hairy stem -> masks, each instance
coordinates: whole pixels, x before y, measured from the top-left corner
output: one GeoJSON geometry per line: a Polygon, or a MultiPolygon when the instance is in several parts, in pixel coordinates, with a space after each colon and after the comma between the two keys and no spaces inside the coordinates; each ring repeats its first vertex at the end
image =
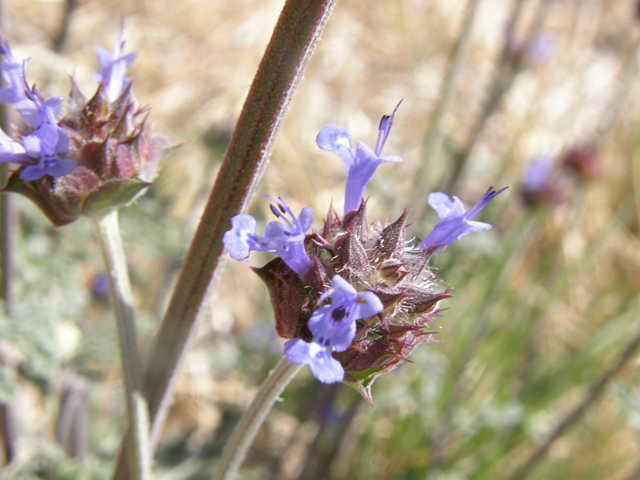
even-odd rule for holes
{"type": "Polygon", "coordinates": [[[284,389],[298,372],[302,366],[291,363],[284,355],[262,384],[252,402],[239,421],[226,445],[215,474],[212,480],[230,480],[235,477],[259,428],[263,423],[269,411],[284,389]]]}
{"type": "Polygon", "coordinates": [[[140,356],[138,351],[133,302],[126,261],[119,228],[117,210],[114,210],[99,218],[94,217],[94,223],[101,247],[109,281],[112,303],[116,320],[124,382],[128,421],[129,459],[129,479],[150,479],[150,463],[148,437],[148,415],[146,403],[141,393],[142,381],[140,356]]]}
{"type": "MultiPolygon", "coordinates": [[[[223,252],[222,236],[230,227],[231,218],[243,211],[251,199],[264,170],[278,132],[304,70],[334,6],[336,0],[287,0],[285,4],[250,89],[213,188],[178,278],[159,330],[149,355],[143,381],[149,405],[151,446],[155,446],[165,418],[184,357],[192,335],[196,330],[203,306],[215,282],[223,252]]],[[[114,478],[123,479],[122,456],[114,478]]]]}

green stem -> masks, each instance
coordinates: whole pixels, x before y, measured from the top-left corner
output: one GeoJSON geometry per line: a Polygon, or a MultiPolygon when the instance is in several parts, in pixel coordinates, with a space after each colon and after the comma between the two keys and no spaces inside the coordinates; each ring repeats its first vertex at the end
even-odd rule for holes
{"type": "Polygon", "coordinates": [[[298,372],[302,365],[292,364],[284,355],[276,366],[270,373],[259,389],[251,404],[240,419],[226,445],[215,474],[212,480],[231,480],[235,477],[259,428],[263,423],[269,411],[284,389],[298,372]]]}
{"type": "Polygon", "coordinates": [[[129,458],[129,478],[144,480],[151,478],[148,438],[148,413],[146,403],[141,392],[142,381],[140,357],[138,350],[133,302],[126,261],[119,228],[117,210],[113,210],[100,218],[93,217],[94,223],[101,247],[109,281],[112,302],[116,320],[124,382],[128,422],[129,458]]]}

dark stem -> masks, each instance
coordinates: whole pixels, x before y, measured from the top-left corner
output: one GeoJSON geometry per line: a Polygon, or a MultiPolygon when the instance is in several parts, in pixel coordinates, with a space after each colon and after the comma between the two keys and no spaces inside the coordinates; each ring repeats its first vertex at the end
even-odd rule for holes
{"type": "MultiPolygon", "coordinates": [[[[244,210],[252,197],[264,170],[276,137],[302,74],[334,6],[336,0],[287,0],[253,82],[196,233],[190,247],[159,330],[147,360],[147,368],[143,380],[143,389],[147,396],[151,429],[150,442],[153,447],[157,442],[190,338],[196,329],[203,305],[215,282],[223,252],[222,236],[230,227],[231,218],[244,210]]],[[[124,465],[121,455],[114,478],[124,478],[124,465]]]]}
{"type": "Polygon", "coordinates": [[[70,21],[71,23],[71,17],[78,5],[78,0],[66,0],[65,4],[65,8],[62,19],[59,32],[58,33],[53,41],[52,50],[60,54],[63,50],[68,36],[70,21]]]}

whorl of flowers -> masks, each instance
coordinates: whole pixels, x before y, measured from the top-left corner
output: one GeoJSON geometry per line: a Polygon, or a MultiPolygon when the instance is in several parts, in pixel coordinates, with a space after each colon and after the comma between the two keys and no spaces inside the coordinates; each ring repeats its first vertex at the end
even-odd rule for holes
{"type": "Polygon", "coordinates": [[[24,121],[25,127],[15,127],[15,139],[0,130],[0,161],[19,165],[1,191],[21,193],[33,200],[56,226],[72,222],[82,215],[93,215],[128,203],[149,186],[157,171],[159,160],[169,149],[169,144],[165,137],[152,131],[152,126],[147,120],[149,109],[138,105],[131,91],[131,81],[125,74],[135,57],[135,52],[123,54],[122,30],[113,53],[96,46],[101,71],[95,75],[99,82],[98,89],[91,98],[86,99],[71,76],[71,89],[68,97],[56,96],[46,99],[35,85],[29,85],[26,78],[26,60],[20,64],[15,60],[7,42],[0,36],[0,52],[5,58],[0,67],[6,86],[0,88],[0,101],[13,104],[24,121]]]}
{"type": "Polygon", "coordinates": [[[371,386],[377,377],[401,364],[420,343],[435,341],[438,326],[432,318],[439,316],[438,302],[449,297],[449,290],[441,291],[436,288],[439,281],[429,266],[431,256],[466,233],[491,228],[489,224],[470,220],[493,198],[501,192],[490,189],[468,212],[457,197],[452,201],[442,192],[429,195],[429,202],[442,219],[420,244],[416,245],[406,239],[408,210],[395,221],[368,223],[365,202],[362,197],[366,185],[378,166],[387,161],[400,162],[401,156],[380,156],[394,119],[392,115],[382,118],[376,148],[372,149],[360,141],[355,152],[346,128],[333,125],[324,125],[317,138],[318,147],[338,153],[347,168],[345,211],[341,218],[332,206],[320,231],[307,233],[313,222],[313,211],[305,206],[297,218],[281,198],[269,197],[277,204],[270,207],[277,220],[269,222],[262,237],[256,235],[256,220],[249,214],[240,214],[232,219],[232,227],[224,236],[225,246],[235,260],[245,260],[251,250],[269,251],[279,256],[260,268],[251,267],[267,285],[274,311],[277,334],[286,340],[285,353],[291,362],[309,365],[316,378],[324,383],[345,382],[356,388],[371,403],[371,386]]]}

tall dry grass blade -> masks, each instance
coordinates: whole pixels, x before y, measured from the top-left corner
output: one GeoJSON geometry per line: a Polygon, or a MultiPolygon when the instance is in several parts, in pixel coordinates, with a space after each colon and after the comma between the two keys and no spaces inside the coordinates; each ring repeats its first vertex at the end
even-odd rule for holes
{"type": "Polygon", "coordinates": [[[622,352],[616,363],[603,373],[601,377],[596,381],[583,399],[573,410],[568,413],[555,429],[529,459],[511,478],[511,480],[525,480],[533,470],[547,454],[554,442],[579,420],[586,411],[599,397],[608,383],[637,353],[640,348],[640,331],[638,331],[634,337],[630,340],[622,352]]]}

